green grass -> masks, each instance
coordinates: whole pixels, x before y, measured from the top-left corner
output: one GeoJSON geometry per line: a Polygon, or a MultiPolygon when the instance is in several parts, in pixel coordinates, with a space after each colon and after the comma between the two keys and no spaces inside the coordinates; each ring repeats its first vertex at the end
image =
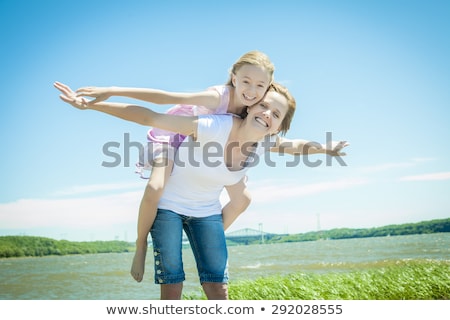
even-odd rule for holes
{"type": "MultiPolygon", "coordinates": [[[[393,262],[384,267],[344,273],[327,273],[323,274],[307,273],[299,273],[286,276],[273,276],[261,278],[251,281],[229,282],[229,300],[446,300],[450,299],[450,260],[402,260],[393,262]]],[[[184,295],[184,299],[206,299],[203,294],[196,296],[192,294],[184,295]]]]}

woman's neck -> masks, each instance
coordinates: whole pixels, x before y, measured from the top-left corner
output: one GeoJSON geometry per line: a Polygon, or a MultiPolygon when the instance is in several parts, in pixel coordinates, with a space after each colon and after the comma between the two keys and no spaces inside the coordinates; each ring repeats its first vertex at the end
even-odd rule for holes
{"type": "Polygon", "coordinates": [[[249,128],[248,119],[233,118],[233,125],[230,137],[230,142],[237,142],[241,145],[246,145],[255,143],[262,140],[266,134],[262,134],[256,131],[249,128]]]}
{"type": "Polygon", "coordinates": [[[242,119],[233,117],[233,124],[228,140],[226,148],[227,152],[225,152],[224,157],[225,162],[227,167],[230,171],[236,171],[240,170],[244,167],[248,160],[250,155],[254,152],[257,142],[261,140],[265,136],[257,136],[245,125],[246,121],[242,119]]]}

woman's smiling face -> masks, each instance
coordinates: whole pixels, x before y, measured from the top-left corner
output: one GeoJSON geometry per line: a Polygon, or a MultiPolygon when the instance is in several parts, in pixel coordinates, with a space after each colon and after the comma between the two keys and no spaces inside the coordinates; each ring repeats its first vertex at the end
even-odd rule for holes
{"type": "Polygon", "coordinates": [[[254,105],[248,109],[248,113],[247,117],[250,122],[256,127],[261,130],[265,130],[267,134],[274,134],[278,133],[282,122],[288,110],[288,102],[286,98],[282,95],[278,93],[273,91],[269,91],[265,96],[262,101],[254,105]]]}

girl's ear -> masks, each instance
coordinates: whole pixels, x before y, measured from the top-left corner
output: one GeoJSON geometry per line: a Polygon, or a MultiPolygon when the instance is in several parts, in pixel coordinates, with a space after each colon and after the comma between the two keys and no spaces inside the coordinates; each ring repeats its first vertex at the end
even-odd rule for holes
{"type": "Polygon", "coordinates": [[[236,78],[235,74],[232,74],[231,79],[231,80],[233,87],[236,87],[236,78]]]}

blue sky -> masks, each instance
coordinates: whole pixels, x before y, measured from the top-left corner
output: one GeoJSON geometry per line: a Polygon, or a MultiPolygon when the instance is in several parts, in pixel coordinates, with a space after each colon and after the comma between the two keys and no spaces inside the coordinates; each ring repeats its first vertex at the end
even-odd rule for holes
{"type": "MultiPolygon", "coordinates": [[[[334,159],[327,165],[325,157],[319,155],[300,160],[295,167],[285,168],[290,156],[274,157],[275,168],[262,164],[249,172],[249,186],[253,199],[251,206],[229,230],[263,227],[266,232],[293,233],[344,227],[364,228],[450,217],[450,150],[448,146],[450,111],[450,3],[446,1],[278,1],[230,1],[205,4],[181,1],[76,1],[1,1],[0,5],[2,56],[0,60],[2,105],[0,130],[2,141],[0,211],[0,235],[23,234],[73,240],[134,240],[138,206],[146,182],[134,174],[135,148],[127,148],[124,139],[143,143],[147,128],[91,111],[80,111],[65,105],[52,85],[54,81],[64,82],[74,89],[85,85],[150,87],[178,91],[195,91],[226,82],[229,69],[238,57],[249,50],[258,49],[268,54],[276,66],[275,79],[288,87],[297,100],[298,109],[287,137],[325,142],[327,132],[332,132],[333,139],[350,141],[344,167],[334,159]],[[102,162],[113,160],[101,150],[107,142],[120,142],[121,165],[113,168],[102,167],[102,162]],[[308,167],[306,161],[324,161],[319,167],[308,167]]],[[[164,111],[166,107],[154,106],[164,111]]]]}

